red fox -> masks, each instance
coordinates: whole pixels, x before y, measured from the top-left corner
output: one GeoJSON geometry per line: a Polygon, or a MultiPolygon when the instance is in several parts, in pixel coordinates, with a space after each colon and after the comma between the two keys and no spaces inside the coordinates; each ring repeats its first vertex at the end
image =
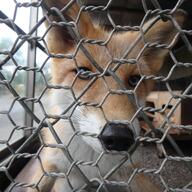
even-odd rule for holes
{"type": "MultiPolygon", "coordinates": [[[[39,152],[38,158],[32,160],[17,178],[17,181],[29,183],[31,186],[21,188],[15,187],[14,191],[22,191],[33,192],[37,191],[46,192],[50,191],[63,192],[80,191],[87,185],[87,191],[91,191],[87,182],[96,181],[100,184],[100,191],[107,191],[114,192],[119,191],[126,192],[130,191],[141,192],[160,191],[145,176],[137,174],[129,186],[112,186],[105,181],[130,181],[128,176],[133,168],[132,163],[128,160],[122,163],[123,159],[129,156],[127,152],[133,146],[140,133],[140,127],[137,115],[138,107],[144,106],[146,97],[153,88],[154,84],[154,80],[143,77],[157,74],[164,62],[165,58],[171,49],[179,34],[176,23],[181,27],[185,20],[185,13],[179,10],[172,14],[167,21],[162,21],[160,16],[156,15],[141,25],[139,31],[126,31],[122,32],[108,31],[101,27],[93,24],[89,15],[78,5],[76,1],[59,0],[55,1],[51,0],[44,0],[43,3],[53,14],[49,15],[44,11],[47,18],[47,26],[48,30],[47,39],[47,44],[49,52],[53,55],[52,60],[52,83],[58,87],[52,90],[51,97],[51,110],[52,118],[58,118],[56,123],[53,125],[47,120],[48,127],[43,128],[40,133],[44,148],[43,146],[39,152]],[[121,166],[120,171],[113,171],[117,165],[121,166]],[[133,96],[132,100],[129,95],[133,96]],[[57,173],[60,177],[56,177],[57,173]]],[[[133,156],[139,164],[139,153],[133,156]]]]}

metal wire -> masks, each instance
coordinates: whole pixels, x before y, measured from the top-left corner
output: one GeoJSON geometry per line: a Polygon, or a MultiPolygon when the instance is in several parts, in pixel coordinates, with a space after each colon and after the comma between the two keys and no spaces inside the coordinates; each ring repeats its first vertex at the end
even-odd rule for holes
{"type": "MultiPolygon", "coordinates": [[[[179,108],[181,112],[180,119],[191,114],[182,114],[181,107],[186,100],[190,100],[192,86],[191,82],[177,94],[171,85],[170,79],[174,74],[176,68],[190,68],[192,63],[177,57],[172,49],[179,37],[186,49],[191,54],[192,46],[190,41],[191,29],[185,29],[179,24],[174,16],[185,1],[177,0],[172,8],[165,10],[159,0],[151,0],[152,9],[145,0],[141,0],[144,16],[142,20],[138,26],[125,25],[121,26],[114,21],[114,16],[110,9],[115,1],[109,0],[103,5],[88,4],[78,3],[79,9],[74,18],[69,18],[68,14],[75,4],[76,0],[65,2],[62,7],[57,7],[57,2],[54,7],[49,7],[46,2],[41,0],[23,3],[13,0],[15,7],[15,11],[11,19],[0,9],[0,24],[7,26],[18,35],[11,50],[0,50],[0,56],[4,56],[0,63],[0,85],[6,88],[14,98],[11,105],[7,111],[0,109],[0,114],[6,116],[10,124],[14,127],[6,139],[0,139],[0,144],[6,145],[10,152],[9,156],[0,162],[0,173],[4,173],[10,184],[6,191],[13,191],[17,188],[29,189],[39,191],[44,191],[41,184],[45,178],[50,178],[50,182],[61,179],[65,186],[66,192],[74,191],[85,192],[132,191],[139,192],[147,189],[138,187],[138,178],[147,176],[145,180],[139,180],[144,185],[154,186],[153,191],[177,191],[192,191],[191,154],[187,155],[172,137],[171,130],[176,130],[180,133],[184,132],[191,136],[191,124],[174,123],[172,119],[179,108]],[[106,124],[111,122],[132,127],[135,142],[127,151],[110,151],[103,147],[101,152],[89,150],[85,156],[80,156],[78,150],[83,150],[80,146],[84,142],[82,137],[99,141],[106,126],[101,127],[99,132],[91,132],[79,130],[77,121],[88,121],[89,114],[76,117],[81,107],[89,111],[93,110],[102,117],[106,124]],[[103,39],[92,39],[82,35],[79,27],[83,14],[104,12],[108,20],[108,25],[112,28],[103,39]],[[156,50],[167,50],[173,64],[167,76],[143,73],[142,57],[149,48],[152,52],[156,50]],[[164,106],[147,106],[139,101],[138,90],[143,83],[152,79],[156,84],[163,84],[170,95],[164,106]],[[70,60],[77,68],[72,70],[74,74],[69,86],[64,83],[54,84],[48,80],[44,70],[52,60],[62,61],[70,60]],[[105,109],[105,105],[110,97],[117,96],[125,96],[130,106],[136,110],[130,119],[109,119],[105,109]],[[39,164],[40,176],[30,180],[20,180],[10,174],[10,168],[21,158],[31,159],[39,164]],[[73,52],[50,52],[46,37],[54,27],[63,28],[63,35],[68,34],[74,47],[73,52]],[[147,42],[146,35],[159,21],[166,22],[171,21],[172,25],[176,32],[171,42],[165,43],[151,41],[147,42]],[[37,14],[38,9],[44,9],[44,16],[33,22],[29,32],[25,33],[15,22],[17,13],[21,8],[33,8],[32,14],[37,14]],[[122,66],[136,66],[141,78],[131,90],[124,80],[118,75],[122,66]],[[118,50],[123,49],[120,55],[111,53],[109,46],[115,37],[130,32],[137,34],[135,39],[124,44],[124,48],[120,43],[118,50]],[[16,74],[20,71],[27,73],[27,96],[22,96],[13,85],[16,74]],[[28,56],[28,65],[24,67],[13,58],[26,42],[31,46],[28,56]],[[57,114],[50,112],[55,107],[52,103],[53,98],[48,96],[49,91],[55,94],[65,92],[65,106],[61,101],[61,108],[57,114]],[[24,109],[27,118],[24,125],[14,121],[11,114],[16,102],[24,109]],[[11,139],[16,130],[23,130],[26,138],[24,143],[14,151],[11,145],[11,139]],[[98,81],[102,84],[103,94],[99,100],[95,99],[91,100],[86,96],[93,88],[98,81]],[[105,68],[89,50],[92,45],[100,48],[107,59],[105,68]],[[23,148],[30,146],[34,138],[38,138],[40,142],[39,150],[35,153],[22,152],[23,148]],[[137,135],[134,127],[136,118],[145,122],[146,132],[137,135]],[[38,84],[34,85],[36,74],[40,75],[44,86],[40,91],[39,96],[35,96],[35,91],[38,84]],[[38,58],[35,52],[36,49],[44,52],[47,56],[46,60],[39,66],[35,65],[38,58]],[[6,76],[4,68],[12,60],[15,69],[9,80],[6,76]],[[81,67],[79,52],[83,54],[93,71],[81,67]],[[66,131],[68,138],[64,141],[62,133],[57,127],[61,122],[70,129],[66,131]],[[150,118],[149,113],[154,116],[159,114],[164,117],[157,127],[150,118]],[[51,164],[53,159],[59,155],[58,167],[49,170],[46,163],[51,164]],[[82,89],[80,93],[75,92],[79,79],[88,80],[82,89]],[[187,173],[187,179],[179,170],[172,180],[171,170],[177,170],[179,164],[187,173]],[[154,158],[154,149],[156,145],[163,155],[163,160],[154,158]],[[176,151],[176,155],[169,154],[164,141],[168,141],[172,148],[176,151]],[[47,27],[42,36],[38,36],[37,30],[45,23],[47,27]],[[49,98],[52,107],[46,105],[42,101],[44,97],[49,98]],[[33,107],[39,105],[42,116],[37,115],[33,107]],[[139,49],[135,58],[129,58],[135,49],[139,49]],[[53,151],[57,150],[52,157],[46,155],[46,151],[53,151]],[[72,147],[79,141],[79,149],[72,147]],[[46,133],[51,138],[48,142],[45,138],[46,133]],[[116,88],[112,87],[110,82],[115,82],[116,88]],[[141,147],[141,143],[146,143],[147,147],[141,147]],[[156,160],[146,161],[150,157],[156,160]],[[123,167],[127,167],[126,174],[123,167]],[[90,176],[89,172],[96,173],[90,176]],[[148,153],[142,152],[149,149],[148,153]],[[142,48],[138,45],[142,42],[142,48]]],[[[98,123],[93,120],[89,126],[98,123]]],[[[65,69],[60,62],[61,70],[65,69]]],[[[67,74],[62,75],[67,79],[67,74]]],[[[118,103],[113,105],[118,108],[118,103]]]]}

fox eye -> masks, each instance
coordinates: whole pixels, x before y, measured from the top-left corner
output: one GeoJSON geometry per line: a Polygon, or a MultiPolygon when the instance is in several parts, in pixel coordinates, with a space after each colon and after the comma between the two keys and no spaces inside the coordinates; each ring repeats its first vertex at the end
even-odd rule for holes
{"type": "Polygon", "coordinates": [[[92,73],[90,69],[86,67],[77,67],[79,68],[75,69],[76,74],[78,74],[78,77],[83,80],[87,80],[91,79],[92,76],[90,74],[92,73]]]}
{"type": "Polygon", "coordinates": [[[136,86],[141,78],[141,76],[139,75],[132,75],[134,76],[130,76],[128,80],[128,83],[131,88],[132,86],[132,88],[136,86]]]}

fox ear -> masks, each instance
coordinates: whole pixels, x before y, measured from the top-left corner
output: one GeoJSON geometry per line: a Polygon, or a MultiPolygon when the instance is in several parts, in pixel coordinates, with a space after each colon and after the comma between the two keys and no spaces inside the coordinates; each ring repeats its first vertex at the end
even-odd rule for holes
{"type": "Polygon", "coordinates": [[[159,71],[163,64],[165,58],[168,53],[170,48],[174,45],[176,41],[174,38],[176,38],[179,31],[177,27],[176,28],[177,23],[179,27],[183,26],[184,22],[186,19],[186,14],[183,10],[179,10],[172,15],[172,19],[168,19],[167,21],[162,21],[160,18],[156,23],[154,18],[145,23],[143,27],[143,31],[145,32],[144,37],[144,43],[142,40],[141,46],[143,47],[145,42],[145,44],[145,45],[149,43],[149,45],[154,43],[154,46],[147,46],[144,50],[142,54],[142,58],[147,64],[149,68],[152,73],[156,73],[159,71]],[[155,45],[156,43],[160,45],[166,44],[169,48],[167,48],[155,45]]]}
{"type": "Polygon", "coordinates": [[[74,38],[75,37],[71,35],[70,30],[73,28],[80,36],[85,37],[91,32],[89,31],[94,31],[94,27],[91,21],[91,19],[88,13],[82,11],[77,3],[77,1],[63,0],[43,0],[43,1],[42,5],[44,14],[47,18],[46,24],[49,29],[48,31],[47,38],[47,42],[50,53],[51,52],[56,54],[66,52],[72,48],[75,42],[74,38]],[[71,26],[69,22],[74,22],[76,26],[77,27],[71,26]],[[55,8],[59,11],[59,15],[55,10],[54,12],[55,8]]]}

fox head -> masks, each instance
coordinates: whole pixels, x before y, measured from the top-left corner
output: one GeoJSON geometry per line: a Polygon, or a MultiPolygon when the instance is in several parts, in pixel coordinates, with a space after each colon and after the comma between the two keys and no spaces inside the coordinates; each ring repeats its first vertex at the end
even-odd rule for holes
{"type": "Polygon", "coordinates": [[[53,14],[47,16],[47,25],[48,29],[47,42],[49,52],[54,55],[52,59],[52,83],[63,87],[63,89],[53,89],[53,96],[54,104],[58,106],[60,113],[66,111],[70,104],[74,103],[71,115],[75,130],[92,134],[92,137],[83,135],[83,139],[96,150],[102,150],[102,146],[110,150],[127,150],[132,140],[139,135],[140,128],[137,113],[138,109],[144,105],[146,97],[153,88],[154,81],[144,77],[157,74],[161,68],[167,55],[178,37],[179,31],[177,27],[182,25],[185,19],[185,14],[181,11],[175,12],[166,22],[161,20],[159,15],[154,16],[143,24],[137,31],[132,31],[116,32],[116,30],[108,31],[99,26],[95,26],[87,12],[74,1],[60,0],[55,1],[51,0],[45,0],[45,4],[53,14]]]}

